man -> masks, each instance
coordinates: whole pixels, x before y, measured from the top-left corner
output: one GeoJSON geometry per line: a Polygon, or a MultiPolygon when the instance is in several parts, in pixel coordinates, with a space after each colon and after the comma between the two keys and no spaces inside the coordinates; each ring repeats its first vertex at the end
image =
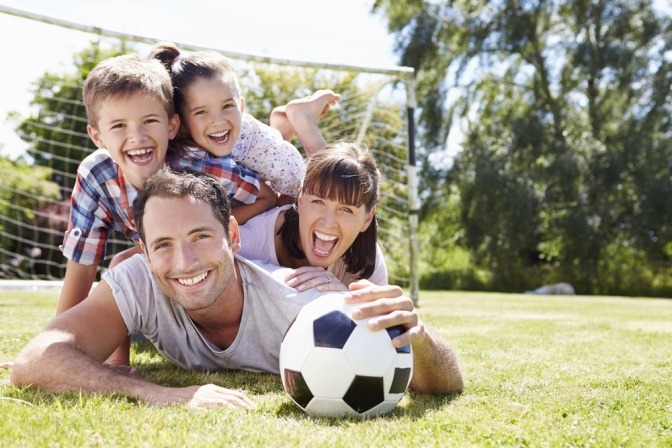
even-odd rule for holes
{"type": "MultiPolygon", "coordinates": [[[[105,273],[104,277],[87,299],[54,319],[16,358],[10,381],[16,386],[32,386],[54,391],[82,391],[90,393],[121,393],[154,404],[186,403],[198,407],[226,406],[252,409],[253,403],[242,393],[213,385],[170,388],[128,375],[103,363],[128,334],[140,331],[172,362],[184,368],[210,370],[223,368],[277,373],[280,343],[287,329],[303,305],[320,294],[314,289],[300,293],[284,284],[280,275],[234,255],[239,243],[237,224],[231,217],[226,193],[218,183],[205,175],[160,171],[149,180],[134,202],[133,211],[145,256],[137,255],[105,273]]],[[[423,393],[443,393],[461,391],[463,384],[456,356],[449,345],[424,327],[410,299],[395,286],[374,286],[364,281],[352,285],[346,301],[362,304],[352,315],[358,319],[380,315],[368,323],[374,330],[402,324],[407,330],[392,341],[395,346],[414,345],[414,371],[410,388],[423,393]]]]}

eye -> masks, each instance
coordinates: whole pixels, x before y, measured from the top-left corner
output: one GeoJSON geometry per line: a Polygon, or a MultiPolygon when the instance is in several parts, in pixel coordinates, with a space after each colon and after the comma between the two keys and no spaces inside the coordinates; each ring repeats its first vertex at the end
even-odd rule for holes
{"type": "Polygon", "coordinates": [[[159,121],[158,119],[154,118],[150,118],[145,121],[146,124],[154,123],[158,123],[159,121]]]}
{"type": "Polygon", "coordinates": [[[153,249],[156,252],[161,250],[166,249],[170,247],[170,244],[167,242],[160,242],[155,245],[153,249]]]}
{"type": "Polygon", "coordinates": [[[194,112],[194,116],[203,115],[205,114],[205,111],[203,110],[198,110],[194,112]]]}
{"type": "Polygon", "coordinates": [[[312,199],[311,202],[311,204],[316,204],[320,205],[325,203],[324,202],[322,199],[312,199]]]}
{"type": "Polygon", "coordinates": [[[194,239],[194,240],[198,241],[199,240],[205,240],[210,238],[210,235],[208,234],[197,234],[194,239]]]}
{"type": "Polygon", "coordinates": [[[350,214],[354,213],[353,209],[347,206],[341,206],[340,209],[342,211],[350,214]]]}
{"type": "Polygon", "coordinates": [[[235,105],[231,103],[228,103],[223,106],[223,108],[224,110],[234,108],[235,106],[235,105]]]}
{"type": "Polygon", "coordinates": [[[118,123],[111,126],[111,129],[121,129],[125,127],[125,124],[121,123],[118,123]]]}

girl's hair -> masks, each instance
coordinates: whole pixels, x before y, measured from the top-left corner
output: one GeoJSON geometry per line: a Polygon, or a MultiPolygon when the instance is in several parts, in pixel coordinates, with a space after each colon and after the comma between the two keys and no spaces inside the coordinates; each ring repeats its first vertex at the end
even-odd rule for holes
{"type": "Polygon", "coordinates": [[[163,104],[169,118],[173,117],[175,113],[173,102],[173,90],[171,84],[171,78],[164,68],[157,61],[141,59],[137,54],[133,53],[106,59],[98,64],[88,75],[83,85],[83,99],[89,124],[98,130],[99,108],[104,101],[114,97],[125,98],[138,93],[146,93],[155,97],[163,104]]]}
{"type": "Polygon", "coordinates": [[[227,57],[217,52],[205,50],[183,55],[175,44],[168,42],[162,42],[155,45],[148,58],[157,59],[167,68],[171,78],[173,89],[173,102],[175,111],[180,115],[181,121],[180,130],[174,141],[178,151],[184,153],[184,147],[196,145],[186,128],[186,121],[184,117],[185,93],[191,84],[200,78],[214,79],[219,78],[231,83],[234,95],[240,99],[241,93],[238,77],[233,66],[227,57]]]}
{"type": "MultiPolygon", "coordinates": [[[[364,206],[369,213],[379,200],[379,183],[380,175],[374,158],[368,149],[351,142],[338,142],[329,145],[309,158],[301,192],[358,207],[364,206]]],[[[369,278],[373,273],[375,266],[378,221],[374,215],[372,222],[364,232],[360,232],[355,240],[342,257],[347,267],[346,270],[360,279],[369,278]]],[[[299,247],[299,223],[300,217],[295,206],[285,212],[285,220],[278,232],[290,256],[297,259],[305,259],[305,254],[299,247]]]]}

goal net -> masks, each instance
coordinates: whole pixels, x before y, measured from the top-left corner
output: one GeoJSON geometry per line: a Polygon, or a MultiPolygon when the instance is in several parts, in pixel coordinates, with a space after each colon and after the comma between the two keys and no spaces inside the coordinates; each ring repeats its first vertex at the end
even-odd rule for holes
{"type": "MultiPolygon", "coordinates": [[[[150,38],[103,30],[0,6],[0,12],[21,18],[30,27],[60,27],[82,46],[75,47],[71,66],[54,68],[45,65],[42,75],[32,81],[33,89],[30,110],[23,113],[10,113],[5,123],[9,123],[19,139],[11,143],[0,141],[0,279],[26,279],[59,280],[64,277],[66,260],[59,249],[68,220],[71,194],[79,162],[96,148],[87,136],[85,111],[81,98],[81,85],[86,75],[100,58],[133,51],[145,57],[156,41],[150,38]]],[[[284,60],[229,52],[207,47],[227,55],[236,66],[246,101],[246,111],[267,124],[272,109],[292,99],[302,97],[320,89],[330,89],[341,94],[341,101],[320,122],[320,127],[327,142],[342,140],[356,141],[365,145],[373,152],[382,175],[381,200],[377,210],[380,243],[384,251],[392,283],[410,287],[412,298],[417,299],[417,251],[416,178],[413,153],[413,70],[404,67],[381,69],[284,60]]],[[[122,234],[112,233],[108,243],[103,271],[113,255],[131,245],[122,234]]],[[[205,48],[176,42],[187,53],[205,48]]],[[[302,151],[299,140],[293,143],[302,151]]]]}

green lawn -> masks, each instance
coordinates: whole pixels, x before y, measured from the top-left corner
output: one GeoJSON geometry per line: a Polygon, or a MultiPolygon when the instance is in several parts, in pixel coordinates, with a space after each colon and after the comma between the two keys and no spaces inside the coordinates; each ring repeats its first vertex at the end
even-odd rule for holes
{"type": "MultiPolygon", "coordinates": [[[[235,373],[200,374],[181,371],[167,364],[150,348],[136,343],[132,360],[146,378],[168,385],[211,383],[244,390],[258,405],[257,411],[196,410],[185,407],[154,408],[121,396],[95,397],[73,394],[55,394],[9,387],[9,372],[0,370],[0,446],[317,446],[321,447],[398,446],[525,446],[554,447],[599,446],[603,447],[632,446],[643,447],[672,446],[672,300],[639,298],[536,296],[446,292],[422,292],[420,312],[426,323],[452,341],[459,351],[465,376],[465,392],[459,395],[433,397],[407,393],[394,414],[371,420],[310,418],[298,409],[284,393],[278,376],[235,373]]],[[[11,359],[31,337],[43,327],[56,309],[57,292],[5,292],[0,292],[0,361],[11,359]]]]}

